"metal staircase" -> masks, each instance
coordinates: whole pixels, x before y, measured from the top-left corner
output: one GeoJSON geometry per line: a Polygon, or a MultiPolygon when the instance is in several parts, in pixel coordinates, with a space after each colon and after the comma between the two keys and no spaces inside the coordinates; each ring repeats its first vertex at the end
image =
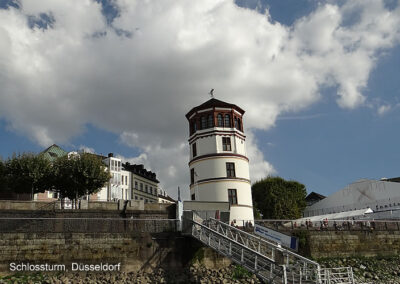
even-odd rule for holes
{"type": "Polygon", "coordinates": [[[220,221],[212,218],[205,220],[201,220],[201,218],[193,218],[191,229],[191,235],[196,239],[251,271],[267,283],[302,284],[314,283],[323,284],[344,283],[354,284],[351,268],[325,269],[321,269],[319,264],[292,252],[262,238],[245,232],[220,221]]]}

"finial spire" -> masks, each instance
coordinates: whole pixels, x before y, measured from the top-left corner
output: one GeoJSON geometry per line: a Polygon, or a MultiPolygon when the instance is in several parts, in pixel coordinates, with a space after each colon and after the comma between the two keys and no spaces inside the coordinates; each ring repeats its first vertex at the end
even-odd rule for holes
{"type": "Polygon", "coordinates": [[[214,93],[213,95],[214,89],[211,89],[211,91],[209,93],[212,99],[213,97],[214,99],[214,93]]]}

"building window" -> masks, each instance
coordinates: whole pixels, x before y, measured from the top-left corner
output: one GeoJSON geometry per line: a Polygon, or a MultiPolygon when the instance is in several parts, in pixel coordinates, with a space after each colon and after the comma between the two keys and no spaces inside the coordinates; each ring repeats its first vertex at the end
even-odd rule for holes
{"type": "Polygon", "coordinates": [[[191,135],[195,133],[196,132],[198,127],[197,121],[198,120],[194,119],[190,122],[190,133],[191,135]]]}
{"type": "Polygon", "coordinates": [[[138,196],[135,196],[135,200],[138,200],[138,196]]]}
{"type": "Polygon", "coordinates": [[[222,137],[223,151],[231,151],[231,142],[230,137],[222,137]]]}
{"type": "Polygon", "coordinates": [[[207,127],[210,128],[214,127],[213,126],[213,118],[211,114],[209,115],[208,116],[207,123],[207,127]]]}
{"type": "Polygon", "coordinates": [[[233,205],[231,204],[235,204],[239,203],[237,201],[237,193],[236,189],[228,189],[228,199],[230,204],[233,205]]]}
{"type": "Polygon", "coordinates": [[[238,121],[238,125],[237,129],[241,131],[242,131],[241,119],[239,118],[236,120],[238,121]]]}
{"type": "Polygon", "coordinates": [[[193,167],[191,170],[191,184],[195,183],[194,182],[194,178],[195,174],[194,169],[193,167]]]}
{"type": "Polygon", "coordinates": [[[231,127],[230,119],[230,115],[228,114],[226,114],[224,118],[224,126],[227,127],[231,127]]]}
{"type": "Polygon", "coordinates": [[[206,117],[202,116],[201,119],[201,129],[206,129],[207,126],[206,117]]]}
{"type": "Polygon", "coordinates": [[[148,193],[148,187],[149,186],[145,185],[145,192],[148,193]]]}
{"type": "Polygon", "coordinates": [[[223,127],[223,118],[222,114],[218,114],[217,117],[217,126],[219,127],[223,127]]]}
{"type": "Polygon", "coordinates": [[[143,191],[143,183],[140,183],[140,190],[143,191]]]}
{"type": "Polygon", "coordinates": [[[235,177],[235,164],[233,163],[226,163],[227,178],[228,177],[235,177]]]}
{"type": "Polygon", "coordinates": [[[195,200],[195,194],[192,194],[191,196],[191,200],[195,200]]]}
{"type": "Polygon", "coordinates": [[[139,182],[135,181],[135,189],[138,189],[138,183],[139,182]]]}
{"type": "Polygon", "coordinates": [[[150,188],[150,194],[153,194],[153,189],[151,185],[150,188]]]}
{"type": "Polygon", "coordinates": [[[193,157],[196,157],[197,155],[197,148],[196,143],[193,143],[192,145],[192,149],[193,157]]]}

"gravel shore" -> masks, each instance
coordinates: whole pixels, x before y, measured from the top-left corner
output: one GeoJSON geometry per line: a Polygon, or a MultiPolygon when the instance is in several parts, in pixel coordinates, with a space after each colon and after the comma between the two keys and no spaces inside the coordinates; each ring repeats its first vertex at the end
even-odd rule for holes
{"type": "Polygon", "coordinates": [[[175,271],[167,271],[160,269],[152,273],[143,272],[133,273],[135,272],[99,273],[73,273],[51,274],[38,274],[11,275],[6,277],[0,278],[0,283],[33,283],[37,284],[45,283],[54,284],[77,283],[87,284],[132,283],[136,283],[140,284],[145,283],[197,283],[218,283],[222,284],[235,283],[261,283],[255,276],[249,273],[239,266],[234,265],[221,269],[210,269],[200,265],[195,264],[179,272],[175,271]]]}
{"type": "MultiPolygon", "coordinates": [[[[209,283],[219,283],[223,284],[234,283],[261,283],[256,276],[248,272],[242,267],[235,265],[231,265],[225,268],[219,269],[211,269],[196,263],[180,271],[167,271],[161,268],[152,273],[146,272],[107,272],[75,273],[55,273],[17,274],[0,277],[0,284],[7,283],[18,284],[22,283],[37,284],[47,283],[52,284],[79,283],[85,284],[131,283],[137,283],[141,284],[146,283],[194,283],[198,284],[209,283]]],[[[385,284],[400,284],[400,256],[388,258],[338,258],[322,259],[316,260],[324,267],[343,267],[352,266],[356,283],[385,284]]]]}

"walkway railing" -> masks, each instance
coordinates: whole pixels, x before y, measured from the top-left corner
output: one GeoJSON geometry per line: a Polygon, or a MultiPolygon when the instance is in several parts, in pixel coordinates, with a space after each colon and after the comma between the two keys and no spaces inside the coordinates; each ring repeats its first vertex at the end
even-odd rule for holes
{"type": "Polygon", "coordinates": [[[277,283],[321,283],[320,278],[320,268],[319,264],[283,248],[273,243],[212,218],[210,218],[201,224],[193,220],[192,235],[207,245],[213,248],[222,254],[227,256],[248,269],[263,279],[277,283]],[[261,259],[263,260],[261,268],[257,266],[261,259]]]}
{"type": "Polygon", "coordinates": [[[233,261],[243,266],[254,273],[265,281],[276,283],[287,283],[286,278],[285,270],[284,266],[276,265],[274,261],[266,256],[228,237],[223,232],[219,232],[207,225],[203,225],[193,220],[192,232],[192,236],[221,254],[229,258],[233,261]]]}
{"type": "Polygon", "coordinates": [[[295,220],[256,220],[255,223],[275,230],[282,231],[304,230],[315,231],[372,231],[400,231],[400,221],[388,220],[364,220],[360,219],[358,220],[332,220],[310,221],[304,221],[300,222],[295,220]]]}
{"type": "Polygon", "coordinates": [[[325,268],[321,269],[321,279],[323,283],[332,284],[336,283],[345,284],[353,284],[354,282],[353,274],[352,269],[351,267],[342,267],[340,268],[325,268]]]}
{"type": "Polygon", "coordinates": [[[120,218],[0,218],[0,233],[13,233],[17,232],[28,233],[63,233],[67,232],[88,233],[128,233],[147,232],[151,233],[170,232],[176,232],[178,229],[178,224],[179,220],[173,219],[142,219],[120,218]]]}

